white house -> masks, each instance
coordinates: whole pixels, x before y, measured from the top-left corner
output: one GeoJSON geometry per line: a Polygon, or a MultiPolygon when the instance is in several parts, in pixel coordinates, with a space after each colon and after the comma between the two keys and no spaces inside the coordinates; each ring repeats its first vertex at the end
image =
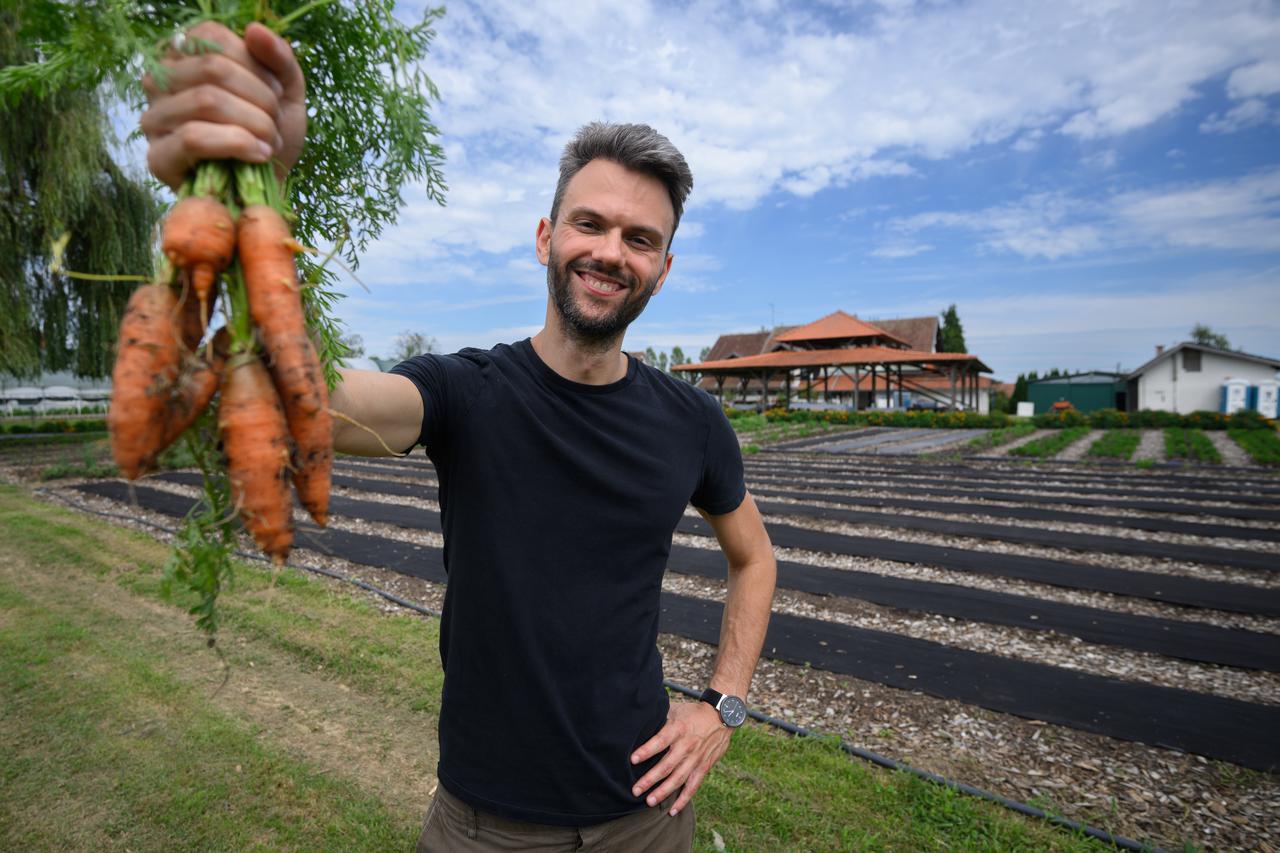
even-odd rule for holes
{"type": "Polygon", "coordinates": [[[1275,381],[1280,370],[1280,360],[1226,350],[1189,342],[1185,342],[1168,349],[1158,345],[1154,358],[1126,376],[1128,411],[1160,410],[1184,413],[1199,411],[1219,411],[1221,404],[1223,386],[1230,380],[1243,380],[1251,386],[1275,381]]]}

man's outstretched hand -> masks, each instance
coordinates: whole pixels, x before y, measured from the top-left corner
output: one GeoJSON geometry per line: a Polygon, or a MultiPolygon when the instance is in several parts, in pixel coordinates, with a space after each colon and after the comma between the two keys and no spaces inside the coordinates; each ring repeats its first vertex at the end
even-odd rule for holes
{"type": "Polygon", "coordinates": [[[678,788],[682,789],[670,812],[672,816],[678,814],[691,800],[709,771],[728,749],[732,731],[722,723],[718,712],[708,702],[674,702],[670,708],[667,721],[661,730],[631,755],[632,764],[638,764],[667,749],[667,754],[636,783],[632,793],[639,797],[647,792],[646,801],[649,806],[656,806],[678,788]]]}
{"type": "Polygon", "coordinates": [[[305,85],[302,72],[288,43],[260,24],[250,24],[242,39],[220,24],[205,21],[187,33],[188,50],[180,54],[171,48],[164,62],[169,72],[163,90],[149,74],[142,82],[150,104],[141,119],[141,127],[148,141],[148,167],[158,179],[176,189],[195,164],[203,160],[234,159],[258,163],[274,160],[282,176],[294,165],[302,150],[306,127],[305,85]],[[191,50],[194,39],[210,42],[221,48],[220,52],[191,50]]]}

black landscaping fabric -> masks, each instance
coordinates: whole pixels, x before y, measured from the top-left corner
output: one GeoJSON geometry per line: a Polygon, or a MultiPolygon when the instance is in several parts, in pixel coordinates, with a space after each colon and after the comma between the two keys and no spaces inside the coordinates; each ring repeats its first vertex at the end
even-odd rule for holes
{"type": "MultiPolygon", "coordinates": [[[[1143,684],[942,646],[928,641],[783,614],[773,614],[763,650],[769,658],[849,675],[864,680],[1117,738],[1180,750],[1269,772],[1280,766],[1280,708],[1177,689],[1143,684]]],[[[719,635],[722,604],[664,593],[661,630],[713,644],[719,635]]]]}
{"type": "MultiPolygon", "coordinates": [[[[870,495],[854,495],[799,491],[768,486],[756,486],[751,492],[758,498],[785,498],[802,501],[818,501],[857,507],[895,508],[950,514],[973,514],[1056,523],[1083,524],[1218,538],[1265,541],[1280,541],[1280,530],[1229,524],[1217,524],[1171,519],[1076,512],[1035,507],[1015,507],[975,503],[917,500],[870,495]]],[[[347,471],[347,475],[335,474],[335,484],[368,491],[377,483],[377,490],[399,495],[414,495],[432,500],[436,500],[434,487],[413,485],[379,480],[363,480],[362,476],[375,477],[380,474],[414,475],[435,472],[429,465],[408,466],[403,463],[376,465],[338,461],[335,465],[335,472],[347,471]]],[[[894,516],[898,526],[912,523],[912,516],[894,516]]],[[[809,508],[797,507],[796,511],[808,513],[809,508]]]]}
{"type": "Polygon", "coordinates": [[[801,501],[817,501],[857,507],[900,509],[959,515],[968,514],[1054,523],[1066,523],[1172,533],[1205,537],[1280,542],[1280,530],[1229,524],[1217,524],[1160,518],[1077,512],[1031,507],[904,499],[872,495],[851,496],[839,493],[799,491],[767,487],[751,489],[756,498],[784,498],[801,501]]]}
{"type": "MultiPolygon", "coordinates": [[[[1170,574],[1113,569],[1087,564],[992,552],[970,551],[958,548],[829,533],[789,525],[769,524],[768,531],[774,546],[934,566],[948,570],[1014,578],[1068,588],[1105,592],[1190,606],[1261,615],[1280,615],[1280,590],[1203,580],[1170,574]]],[[[678,527],[679,532],[700,535],[713,535],[704,520],[684,517],[678,527]]]]}
{"type": "MultiPolygon", "coordinates": [[[[1280,766],[1280,708],[1169,688],[1147,685],[948,647],[928,641],[783,614],[773,614],[763,653],[769,658],[823,670],[1117,738],[1176,749],[1264,771],[1280,766]]],[[[355,563],[381,567],[440,583],[444,581],[441,550],[355,533],[318,529],[305,524],[298,543],[355,563]]],[[[708,643],[717,643],[722,612],[720,603],[666,593],[662,597],[661,631],[708,643]]],[[[125,503],[135,499],[138,505],[176,517],[186,514],[191,499],[143,486],[131,489],[119,480],[82,485],[79,490],[125,503]]]]}
{"type": "Polygon", "coordinates": [[[796,515],[826,520],[920,531],[936,535],[965,537],[1089,552],[1106,552],[1269,572],[1280,571],[1280,555],[1255,553],[1240,549],[1162,543],[1131,538],[934,518],[782,503],[756,500],[761,512],[772,515],[796,515]]]}
{"type": "Polygon", "coordinates": [[[1226,489],[1237,492],[1243,488],[1261,494],[1280,495],[1280,480],[1257,469],[1217,468],[1210,470],[1202,468],[1195,473],[1167,473],[1157,470],[1112,470],[1097,468],[1054,468],[1051,464],[1032,464],[1011,458],[995,459],[976,459],[967,463],[944,463],[933,460],[900,460],[872,457],[843,462],[825,455],[805,454],[796,459],[773,457],[756,457],[747,463],[754,466],[801,467],[811,466],[831,470],[855,470],[859,473],[878,473],[886,475],[912,474],[936,477],[959,476],[969,479],[1005,482],[1039,482],[1045,480],[1086,483],[1092,486],[1114,483],[1138,487],[1165,486],[1194,491],[1226,489]]]}
{"type": "MultiPolygon", "coordinates": [[[[1211,505],[1217,502],[1248,505],[1255,508],[1280,507],[1280,497],[1247,493],[1243,490],[1225,486],[1219,491],[1179,488],[1142,488],[1137,484],[1103,487],[1095,483],[1057,484],[1050,475],[1033,481],[996,480],[996,486],[1016,494],[1030,493],[1090,497],[1096,495],[1117,498],[1182,500],[1197,506],[1207,504],[1209,509],[1219,509],[1211,505]]],[[[895,491],[899,484],[909,486],[913,483],[937,483],[945,487],[986,488],[990,481],[968,477],[942,478],[926,470],[918,471],[873,473],[854,468],[842,470],[812,466],[763,466],[750,464],[745,467],[748,477],[764,475],[794,480],[829,482],[847,488],[870,488],[868,484],[887,485],[895,491]]]]}
{"type": "MultiPolygon", "coordinates": [[[[1120,509],[1158,513],[1280,522],[1280,511],[1250,506],[1224,506],[1200,503],[1181,503],[1170,501],[1112,498],[1102,495],[1043,494],[1033,491],[987,491],[974,488],[950,488],[942,485],[922,486],[910,486],[894,482],[870,483],[821,477],[810,471],[787,475],[780,472],[773,476],[787,477],[787,483],[802,482],[816,488],[827,488],[826,483],[831,483],[831,487],[858,490],[890,491],[898,495],[921,495],[931,497],[956,497],[975,500],[1120,509]]],[[[757,487],[776,488],[781,484],[760,480],[758,472],[748,470],[747,474],[748,486],[753,492],[757,487]]]]}
{"type": "MultiPolygon", "coordinates": [[[[1008,554],[831,533],[775,523],[766,525],[774,545],[864,558],[929,565],[948,570],[1020,579],[1068,588],[1132,596],[1176,604],[1257,615],[1280,615],[1280,590],[1159,573],[1115,569],[1074,562],[1008,554]]],[[[352,488],[435,500],[437,490],[431,486],[335,476],[334,483],[352,488]]],[[[708,525],[699,518],[684,517],[678,528],[679,532],[705,536],[713,535],[708,525]]],[[[177,482],[198,483],[198,475],[180,473],[160,475],[177,482]]]]}
{"type": "MultiPolygon", "coordinates": [[[[1050,630],[1094,642],[1209,663],[1280,672],[1280,636],[1249,631],[1226,629],[1206,624],[1121,613],[939,583],[911,580],[784,561],[778,564],[778,587],[816,595],[852,598],[901,609],[1037,630],[1050,630]]],[[[439,533],[442,529],[438,512],[379,502],[361,501],[332,495],[330,514],[439,533]]],[[[667,568],[673,572],[723,580],[726,574],[725,561],[720,551],[673,545],[667,568]]],[[[162,475],[168,481],[190,480],[190,474],[162,475]]]]}

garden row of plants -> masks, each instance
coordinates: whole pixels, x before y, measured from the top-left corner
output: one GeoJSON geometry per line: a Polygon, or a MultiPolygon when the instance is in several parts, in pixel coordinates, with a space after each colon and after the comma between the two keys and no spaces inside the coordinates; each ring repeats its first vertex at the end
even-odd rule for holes
{"type": "MultiPolygon", "coordinates": [[[[1230,415],[1204,410],[1187,414],[1150,410],[1129,413],[1113,409],[1104,409],[1085,414],[1075,410],[1036,415],[1030,421],[1036,428],[1059,429],[1084,426],[1100,429],[1146,428],[1183,428],[1213,430],[1272,430],[1274,424],[1250,409],[1230,415]]],[[[906,411],[790,410],[778,407],[764,411],[763,418],[770,423],[825,423],[845,425],[944,428],[1005,428],[1026,421],[1002,412],[987,414],[963,411],[906,411]]],[[[732,420],[762,417],[758,413],[731,409],[725,413],[732,420]]]]}
{"type": "Polygon", "coordinates": [[[36,421],[26,421],[0,422],[0,435],[68,433],[100,432],[106,430],[106,421],[101,418],[91,418],[89,419],[48,419],[36,421]]]}

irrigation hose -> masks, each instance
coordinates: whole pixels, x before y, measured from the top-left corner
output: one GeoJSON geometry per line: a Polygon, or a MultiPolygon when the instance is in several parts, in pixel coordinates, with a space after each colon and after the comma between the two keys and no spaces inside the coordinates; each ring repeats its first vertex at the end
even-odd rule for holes
{"type": "MultiPolygon", "coordinates": [[[[838,747],[847,754],[885,768],[906,773],[964,794],[988,801],[1024,815],[1042,820],[1120,848],[1138,853],[1171,853],[1163,848],[1143,843],[1047,812],[1037,807],[920,769],[877,753],[854,746],[841,739],[838,747]]],[[[353,585],[406,609],[428,616],[440,618],[441,612],[425,607],[371,584],[321,567],[291,562],[289,566],[353,585]]],[[[124,520],[154,528],[172,536],[174,532],[165,526],[133,516],[99,510],[60,494],[37,488],[36,493],[46,495],[81,511],[109,518],[124,520]]],[[[750,709],[747,713],[752,719],[799,737],[828,737],[781,719],[750,709]]],[[[690,698],[700,699],[701,692],[665,679],[663,687],[690,698]]],[[[268,564],[269,559],[259,554],[237,550],[236,556],[268,564]]]]}

